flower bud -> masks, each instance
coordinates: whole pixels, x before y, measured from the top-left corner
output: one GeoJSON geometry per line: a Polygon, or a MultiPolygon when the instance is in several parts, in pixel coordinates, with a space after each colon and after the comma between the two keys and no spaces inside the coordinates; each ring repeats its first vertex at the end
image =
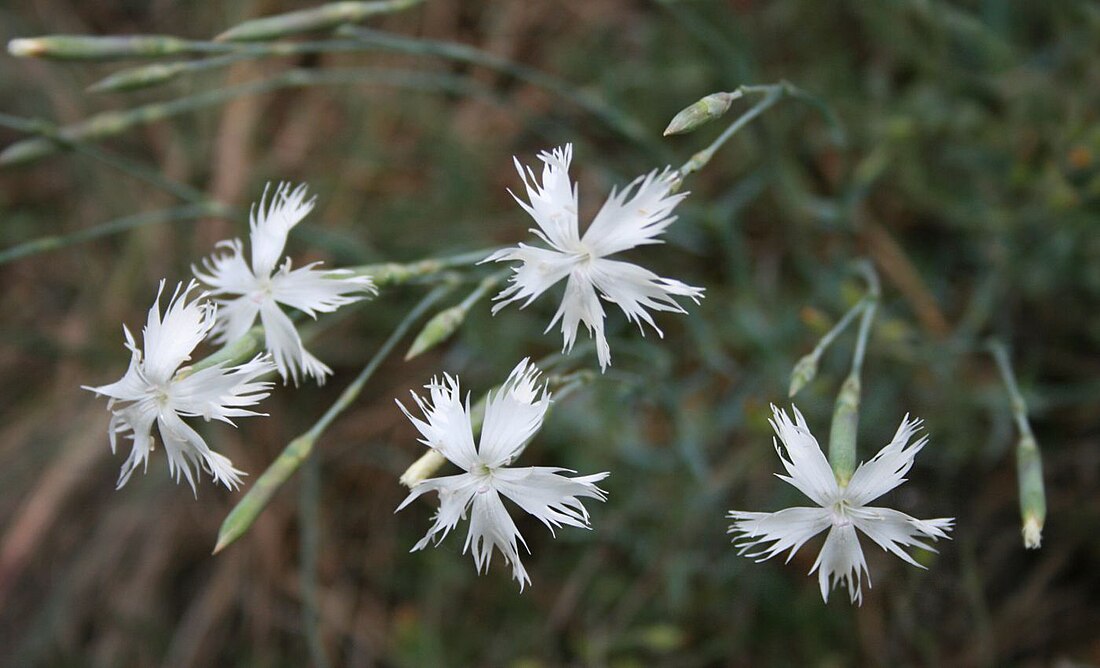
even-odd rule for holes
{"type": "Polygon", "coordinates": [[[714,93],[706,96],[679,112],[672,120],[663,133],[666,136],[685,133],[689,132],[704,124],[721,117],[727,112],[733,101],[742,96],[738,90],[732,93],[722,92],[714,93]]]}
{"type": "Polygon", "coordinates": [[[51,35],[38,37],[13,39],[8,44],[8,52],[15,57],[31,57],[67,60],[102,60],[155,57],[188,53],[192,51],[192,44],[186,40],[174,37],[154,35],[116,36],[51,35]]]}
{"type": "Polygon", "coordinates": [[[793,370],[791,376],[789,390],[789,397],[793,397],[810,382],[815,378],[818,364],[818,359],[814,352],[806,355],[798,361],[793,370]]]}
{"type": "Polygon", "coordinates": [[[1021,436],[1017,449],[1017,464],[1023,541],[1026,549],[1038,549],[1041,545],[1042,532],[1046,514],[1046,502],[1041,457],[1036,441],[1029,433],[1021,436]]]}
{"type": "Polygon", "coordinates": [[[446,341],[461,325],[467,314],[467,308],[461,304],[442,311],[435,315],[424,327],[415,339],[405,356],[406,361],[415,357],[446,341]]]}

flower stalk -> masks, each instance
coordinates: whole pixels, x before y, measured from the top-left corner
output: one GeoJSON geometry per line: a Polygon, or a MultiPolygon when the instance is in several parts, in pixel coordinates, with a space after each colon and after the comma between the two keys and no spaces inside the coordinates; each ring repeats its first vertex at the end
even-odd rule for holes
{"type": "Polygon", "coordinates": [[[322,71],[300,68],[286,71],[273,77],[220,88],[164,102],[156,102],[120,111],[103,112],[76,123],[58,128],[56,133],[46,133],[16,142],[0,152],[0,167],[29,163],[54,154],[77,142],[91,142],[119,135],[133,128],[208,107],[220,105],[241,97],[263,94],[283,89],[325,85],[379,85],[425,91],[445,91],[458,94],[488,96],[488,92],[462,77],[446,74],[405,71],[387,68],[344,68],[322,71]]]}
{"type": "Polygon", "coordinates": [[[762,95],[761,100],[732,122],[709,146],[695,154],[679,168],[672,192],[677,192],[686,177],[704,168],[723,145],[750,122],[781,100],[789,97],[798,99],[812,106],[822,114],[833,130],[834,139],[839,143],[843,143],[843,134],[840,124],[830,109],[820,99],[784,80],[774,84],[760,85],[743,85],[733,91],[707,96],[679,113],[665,131],[666,135],[686,132],[701,124],[717,118],[726,112],[721,105],[749,95],[762,95]],[[713,101],[707,100],[716,97],[713,101]]]}
{"type": "Polygon", "coordinates": [[[843,488],[848,484],[856,467],[856,449],[861,393],[861,372],[871,328],[874,319],[881,290],[877,274],[869,261],[860,262],[860,270],[868,284],[868,292],[865,298],[850,372],[837,396],[830,432],[828,459],[839,485],[843,488]]]}
{"type": "Polygon", "coordinates": [[[788,397],[793,397],[815,378],[821,356],[832,343],[868,305],[868,300],[864,298],[857,302],[819,341],[813,350],[798,361],[792,371],[788,397]]]}
{"type": "Polygon", "coordinates": [[[446,309],[433,316],[423,328],[417,336],[407,352],[404,359],[407,361],[435,347],[448,340],[461,326],[473,305],[481,299],[491,290],[506,276],[507,272],[498,272],[483,279],[475,289],[459,304],[446,309]]]}
{"type": "Polygon", "coordinates": [[[331,3],[311,8],[245,21],[215,37],[219,41],[260,41],[295,35],[306,32],[330,29],[344,24],[361,22],[375,15],[398,12],[420,4],[424,0],[376,0],[372,1],[348,1],[331,3]]]}
{"type": "Polygon", "coordinates": [[[189,40],[163,35],[97,36],[78,35],[50,35],[34,37],[12,39],[6,47],[11,56],[60,60],[74,60],[97,61],[125,59],[148,58],[229,51],[232,47],[215,43],[189,40]]]}
{"type": "Polygon", "coordinates": [[[1026,549],[1037,549],[1041,547],[1042,533],[1046,515],[1046,497],[1043,477],[1041,453],[1031,428],[1026,403],[1019,389],[1011,362],[1006,347],[998,340],[989,341],[988,349],[995,361],[1010,399],[1011,410],[1019,432],[1016,451],[1018,482],[1023,541],[1026,549]]]}

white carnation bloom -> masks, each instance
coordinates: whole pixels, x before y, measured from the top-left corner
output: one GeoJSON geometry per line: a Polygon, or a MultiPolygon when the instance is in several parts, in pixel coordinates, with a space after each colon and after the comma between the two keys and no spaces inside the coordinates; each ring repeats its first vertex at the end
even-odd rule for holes
{"type": "Polygon", "coordinates": [[[188,295],[199,286],[194,280],[185,288],[178,285],[162,319],[160,311],[160,297],[165,284],[161,281],[156,300],[149,311],[143,334],[144,350],[138,347],[130,331],[124,326],[127,347],[131,352],[131,364],[124,376],[115,383],[87,389],[110,398],[108,409],[112,412],[109,434],[112,453],[116,450],[118,434],[128,434],[133,447],[121,470],[118,486],[124,485],[138,466],[147,468],[149,456],[154,447],[153,426],[157,426],[168,457],[169,469],[178,483],[181,473],[195,489],[195,472],[206,469],[216,481],[236,489],[243,473],[235,468],[227,457],[213,451],[196,431],[184,422],[183,417],[201,417],[207,420],[216,419],[233,425],[230,418],[263,414],[244,409],[268,396],[271,382],[257,382],[258,377],[275,369],[268,355],[258,356],[249,362],[232,368],[219,364],[176,378],[177,369],[190,358],[192,352],[214,327],[216,306],[201,299],[187,303],[188,295]]]}
{"type": "Polygon", "coordinates": [[[513,468],[509,466],[540,428],[551,399],[545,385],[537,385],[539,371],[525,359],[514,369],[500,389],[488,397],[479,445],[475,447],[470,419],[469,394],[462,404],[457,377],[445,376],[442,382],[435,379],[427,386],[431,399],[425,400],[413,392],[413,398],[425,417],[425,421],[412,416],[402,403],[397,403],[424,437],[420,440],[466,472],[461,474],[425,480],[415,485],[397,510],[401,510],[418,497],[430,491],[438,491],[441,505],[427,534],[413,547],[414,552],[442,539],[470,512],[470,523],[464,550],[471,550],[478,572],[487,571],[494,547],[500,550],[522,588],[531,581],[521,562],[518,547],[520,543],[528,548],[504,505],[502,495],[544,523],[551,531],[563,525],[589,528],[589,514],[580,501],[581,496],[605,501],[605,493],[594,484],[608,476],[607,472],[572,478],[560,474],[571,470],[552,467],[513,468]]]}
{"type": "Polygon", "coordinates": [[[638,177],[620,192],[613,191],[582,237],[579,232],[577,187],[569,179],[572,145],[538,155],[544,164],[540,186],[533,171],[515,162],[528,194],[530,205],[512,194],[534,220],[538,228],[530,230],[551,248],[540,248],[522,244],[496,252],[484,261],[519,261],[510,284],[495,299],[494,314],[513,301],[524,300],[521,309],[562,279],[566,279],[565,296],[547,331],[561,320],[565,352],[573,348],[579,323],[583,323],[596,340],[601,370],[610,365],[610,350],[604,334],[604,310],[599,298],[617,304],[629,320],[638,324],[644,335],[643,322],[663,336],[649,311],[686,312],[672,297],[685,296],[698,303],[704,290],[656,274],[635,264],[608,259],[612,255],[641,245],[663,243],[658,237],[676,218],[671,212],[687,193],[670,193],[676,172],[667,170],[638,177]]]}
{"type": "Polygon", "coordinates": [[[909,442],[920,426],[920,420],[904,419],[891,442],[874,457],[857,468],[847,486],[840,487],[826,458],[799,411],[794,409],[796,422],[792,422],[785,412],[773,406],[772,424],[782,445],[776,447],[788,475],[777,476],[797,488],[820,507],[795,507],[772,513],[732,511],[727,516],[735,521],[728,532],[741,535],[740,554],[759,546],[759,551],[746,555],[764,561],[790,548],[787,562],[808,539],[828,529],[824,545],[810,572],[817,571],[821,593],[826,603],[831,588],[842,582],[847,586],[852,602],[862,603],[861,580],[866,575],[870,587],[870,578],[863,552],[856,534],[857,528],[879,546],[911,564],[923,568],[902,548],[913,547],[936,551],[922,539],[948,538],[954,519],[919,520],[892,509],[866,505],[904,482],[917,454],[927,442],[927,437],[909,442]]]}
{"type": "Polygon", "coordinates": [[[229,251],[203,260],[204,272],[194,268],[195,275],[212,288],[211,294],[219,297],[219,318],[214,330],[218,342],[232,341],[244,335],[252,326],[258,315],[262,323],[267,346],[284,381],[291,377],[297,385],[300,374],[314,377],[321,385],[331,369],[307,351],[293,323],[279,305],[294,308],[315,319],[318,312],[331,312],[376,291],[370,277],[356,276],[346,270],[318,270],[319,261],[294,270],[288,257],[277,267],[290,231],[314,208],[315,198],[306,200],[307,188],[304,183],[291,191],[289,183],[281,183],[268,202],[268,187],[259,203],[253,205],[250,216],[251,266],[245,258],[242,242],[238,239],[220,242],[217,246],[229,251]]]}

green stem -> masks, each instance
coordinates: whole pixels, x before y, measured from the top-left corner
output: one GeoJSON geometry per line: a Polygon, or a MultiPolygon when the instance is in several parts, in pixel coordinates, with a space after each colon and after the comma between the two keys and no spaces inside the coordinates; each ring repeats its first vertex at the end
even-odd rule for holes
{"type": "Polygon", "coordinates": [[[67,235],[49,235],[24,242],[0,251],[0,265],[32,255],[56,250],[84,242],[149,225],[170,222],[201,219],[211,216],[226,215],[224,207],[211,203],[182,206],[137,214],[120,218],[98,225],[83,229],[67,235]]]}
{"type": "Polygon", "coordinates": [[[221,208],[223,215],[228,215],[230,208],[207,198],[203,192],[187,184],[167,177],[157,170],[133,160],[107,152],[93,145],[77,140],[61,138],[58,127],[53,124],[39,119],[26,119],[6,114],[0,113],[0,125],[30,134],[51,139],[78,153],[86,155],[105,164],[110,167],[160,189],[192,204],[204,204],[221,208]]]}
{"type": "Polygon", "coordinates": [[[728,94],[738,98],[748,95],[764,95],[760,101],[731,123],[724,132],[707,147],[694,155],[679,168],[678,172],[676,190],[685,177],[700,170],[708,164],[719,149],[733,136],[758,116],[781,100],[788,97],[797,99],[813,107],[824,116],[834,133],[834,139],[839,143],[843,142],[843,132],[837,119],[829,107],[816,97],[786,81],[765,85],[743,85],[728,94]]]}
{"type": "Polygon", "coordinates": [[[865,298],[850,372],[843,384],[836,400],[830,434],[828,459],[841,488],[847,485],[856,467],[856,448],[861,396],[861,374],[867,345],[881,292],[879,280],[872,264],[868,261],[860,262],[859,269],[868,283],[868,292],[865,298]]]}
{"type": "Polygon", "coordinates": [[[1019,389],[1011,362],[1006,347],[1000,341],[991,340],[987,346],[997,365],[1010,400],[1012,413],[1019,432],[1016,455],[1023,539],[1027,549],[1035,549],[1041,546],[1042,531],[1046,515],[1046,499],[1041,454],[1029,421],[1027,405],[1019,389]]]}
{"type": "Polygon", "coordinates": [[[819,341],[813,350],[798,361],[792,372],[789,393],[790,398],[794,396],[815,377],[820,359],[824,352],[840,333],[846,330],[854,318],[866,308],[868,301],[865,297],[852,306],[845,314],[819,341]]]}
{"type": "Polygon", "coordinates": [[[344,25],[337,31],[338,35],[351,37],[373,47],[414,55],[435,56],[488,68],[560,96],[596,117],[611,130],[657,157],[665,159],[668,153],[658,142],[654,141],[637,121],[622,111],[558,78],[541,71],[477,49],[464,44],[399,36],[379,31],[344,25]]]}
{"type": "Polygon", "coordinates": [[[326,668],[330,665],[320,634],[320,621],[318,601],[318,581],[317,558],[319,548],[321,515],[320,510],[321,476],[319,457],[308,457],[304,463],[299,505],[300,542],[299,546],[300,558],[299,576],[301,581],[302,615],[303,627],[314,668],[326,668]]]}
{"type": "Polygon", "coordinates": [[[241,500],[230,512],[222,523],[214,550],[216,554],[246,533],[273,496],[310,455],[317,440],[337,417],[352,404],[379,366],[418,319],[455,288],[453,283],[438,286],[422,299],[403,319],[363,369],[312,427],[291,441],[273,463],[258,478],[241,500]]]}
{"type": "Polygon", "coordinates": [[[251,44],[239,44],[209,43],[229,53],[193,60],[147,64],[118,71],[89,86],[89,92],[119,92],[136,90],[164,84],[180,76],[228,67],[241,62],[265,58],[332,53],[361,53],[372,49],[359,41],[351,40],[320,40],[305,42],[282,42],[251,44]]]}
{"type": "Polygon", "coordinates": [[[306,69],[292,69],[270,78],[218,89],[166,102],[153,103],[128,110],[99,113],[81,122],[59,128],[54,136],[42,136],[16,142],[0,153],[0,166],[9,166],[34,161],[58,152],[76,141],[83,142],[99,140],[120,134],[132,128],[208,107],[222,104],[241,97],[263,94],[282,89],[323,85],[343,85],[360,84],[389,86],[424,91],[441,91],[459,94],[491,97],[489,92],[466,78],[451,75],[377,68],[347,68],[322,71],[306,69]]]}
{"type": "Polygon", "coordinates": [[[425,0],[377,0],[356,2],[352,1],[337,2],[301,10],[245,21],[217,36],[218,41],[260,41],[312,31],[329,29],[348,23],[360,22],[374,15],[401,11],[421,3],[425,0]]]}
{"type": "Polygon", "coordinates": [[[449,339],[461,326],[473,304],[485,296],[511,270],[504,270],[491,275],[480,281],[478,285],[461,303],[443,310],[438,313],[427,322],[413,341],[404,358],[407,361],[433,348],[449,339]]]}
{"type": "Polygon", "coordinates": [[[407,263],[380,263],[348,267],[356,275],[364,275],[372,277],[375,286],[379,288],[397,284],[407,283],[415,279],[439,273],[447,269],[467,266],[477,264],[493,253],[497,249],[491,248],[440,258],[433,258],[407,263]]]}

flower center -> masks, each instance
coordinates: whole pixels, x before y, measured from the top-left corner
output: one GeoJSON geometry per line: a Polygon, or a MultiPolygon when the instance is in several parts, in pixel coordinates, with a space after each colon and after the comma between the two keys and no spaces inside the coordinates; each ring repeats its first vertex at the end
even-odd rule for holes
{"type": "Polygon", "coordinates": [[[170,386],[166,384],[158,385],[153,388],[153,396],[154,400],[158,406],[164,408],[171,402],[171,397],[170,386]]]}
{"type": "Polygon", "coordinates": [[[841,527],[850,525],[852,521],[849,515],[851,505],[848,500],[842,498],[833,504],[831,508],[832,525],[841,527]]]}
{"type": "Polygon", "coordinates": [[[480,479],[480,484],[476,493],[483,494],[489,491],[492,486],[493,469],[484,463],[478,463],[470,471],[471,474],[480,479]]]}

